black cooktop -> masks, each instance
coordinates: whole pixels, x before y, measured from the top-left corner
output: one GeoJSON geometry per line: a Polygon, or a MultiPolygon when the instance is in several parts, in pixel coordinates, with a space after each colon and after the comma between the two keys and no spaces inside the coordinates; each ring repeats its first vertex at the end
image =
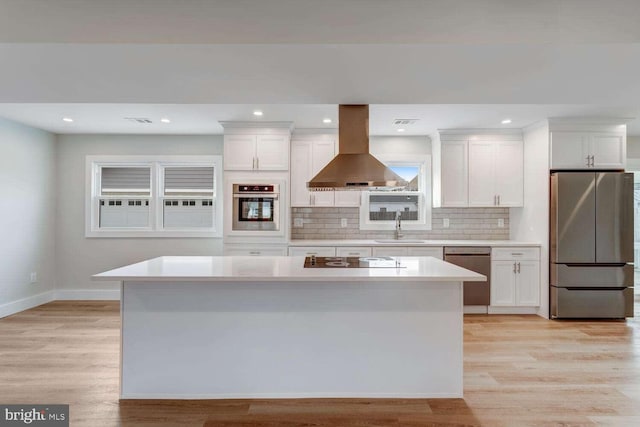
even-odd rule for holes
{"type": "Polygon", "coordinates": [[[305,259],[304,268],[400,268],[404,267],[394,258],[390,257],[325,257],[307,256],[305,259]]]}

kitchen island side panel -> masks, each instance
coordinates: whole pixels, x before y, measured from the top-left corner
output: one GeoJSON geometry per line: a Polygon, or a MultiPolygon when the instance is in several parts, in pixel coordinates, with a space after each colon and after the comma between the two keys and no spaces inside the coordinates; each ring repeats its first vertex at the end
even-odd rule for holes
{"type": "Polygon", "coordinates": [[[123,282],[121,399],[293,398],[312,397],[394,397],[413,398],[462,397],[463,381],[462,330],[462,290],[460,282],[281,282],[123,282]]]}

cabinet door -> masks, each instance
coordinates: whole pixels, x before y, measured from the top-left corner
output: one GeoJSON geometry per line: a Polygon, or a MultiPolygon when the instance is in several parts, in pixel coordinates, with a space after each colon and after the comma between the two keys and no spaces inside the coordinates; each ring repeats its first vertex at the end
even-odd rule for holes
{"type": "Polygon", "coordinates": [[[441,144],[441,207],[464,207],[468,206],[468,145],[467,141],[448,141],[441,144]]]}
{"type": "Polygon", "coordinates": [[[331,257],[336,255],[335,247],[289,247],[289,256],[309,256],[313,255],[318,256],[331,257]]]}
{"type": "Polygon", "coordinates": [[[587,169],[590,167],[588,158],[591,154],[589,148],[588,134],[584,132],[558,131],[551,132],[551,169],[587,169]]]}
{"type": "Polygon", "coordinates": [[[255,166],[255,156],[256,136],[252,135],[226,135],[224,138],[224,152],[223,154],[224,170],[253,170],[255,166]]]}
{"type": "Polygon", "coordinates": [[[346,191],[334,191],[334,205],[337,207],[359,207],[361,199],[361,191],[353,190],[346,191]]]}
{"type": "MultiPolygon", "coordinates": [[[[311,179],[335,157],[335,143],[332,139],[328,141],[313,141],[311,145],[312,154],[311,159],[312,159],[311,176],[308,178],[311,179]]],[[[312,192],[311,197],[313,206],[327,207],[334,206],[334,190],[329,190],[327,191],[318,191],[312,192]]]]}
{"type": "Polygon", "coordinates": [[[494,187],[495,177],[495,157],[494,153],[496,142],[492,141],[469,141],[469,187],[468,191],[469,199],[468,207],[489,207],[496,206],[496,192],[494,187]]]}
{"type": "Polygon", "coordinates": [[[626,152],[625,139],[623,135],[615,134],[606,134],[594,134],[590,136],[590,152],[593,156],[593,167],[603,169],[624,169],[626,161],[626,152]]]}
{"type": "Polygon", "coordinates": [[[408,247],[373,247],[372,254],[373,252],[373,256],[408,256],[408,247]]]}
{"type": "Polygon", "coordinates": [[[516,277],[516,284],[515,288],[516,296],[516,305],[521,306],[540,306],[540,263],[537,261],[517,261],[518,265],[516,277]]]}
{"type": "Polygon", "coordinates": [[[495,179],[494,184],[499,206],[508,207],[518,207],[523,206],[524,179],[523,160],[523,141],[500,141],[495,143],[494,150],[495,157],[494,161],[495,179]]]}
{"type": "Polygon", "coordinates": [[[336,247],[336,255],[340,257],[367,257],[372,256],[372,249],[369,247],[336,247]]]}
{"type": "Polygon", "coordinates": [[[515,292],[515,261],[493,261],[491,265],[491,277],[490,304],[493,306],[514,306],[516,301],[515,292]]]}
{"type": "Polygon", "coordinates": [[[289,137],[286,135],[258,135],[256,145],[257,169],[260,170],[289,170],[289,137]]]}
{"type": "Polygon", "coordinates": [[[258,248],[236,247],[224,247],[224,255],[229,256],[287,256],[287,250],[286,246],[284,247],[272,247],[266,248],[262,247],[258,248]]]}
{"type": "Polygon", "coordinates": [[[443,258],[443,247],[408,247],[408,256],[430,256],[442,260],[443,258]]]}
{"type": "Polygon", "coordinates": [[[291,207],[306,207],[311,205],[311,194],[307,189],[306,184],[311,177],[312,159],[311,141],[293,141],[291,144],[291,169],[290,173],[291,179],[291,207]]]}

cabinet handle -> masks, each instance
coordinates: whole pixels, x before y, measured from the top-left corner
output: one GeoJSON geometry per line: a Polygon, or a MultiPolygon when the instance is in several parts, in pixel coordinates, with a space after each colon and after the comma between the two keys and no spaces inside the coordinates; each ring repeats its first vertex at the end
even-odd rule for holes
{"type": "Polygon", "coordinates": [[[495,194],[494,197],[494,207],[497,203],[497,199],[495,194]]]}
{"type": "Polygon", "coordinates": [[[359,256],[360,254],[356,252],[349,252],[348,255],[352,255],[359,256]]]}
{"type": "Polygon", "coordinates": [[[256,157],[256,168],[258,171],[259,167],[259,159],[260,158],[256,157]]]}
{"type": "Polygon", "coordinates": [[[317,255],[317,252],[307,252],[307,255],[317,255]]]}
{"type": "Polygon", "coordinates": [[[523,254],[524,253],[516,252],[512,252],[511,255],[514,256],[522,256],[523,254]]]}
{"type": "Polygon", "coordinates": [[[518,262],[517,265],[517,272],[519,275],[520,271],[520,262],[518,262]]]}
{"type": "Polygon", "coordinates": [[[255,170],[256,169],[255,164],[255,157],[253,157],[252,160],[252,170],[255,170]]]}
{"type": "Polygon", "coordinates": [[[590,165],[591,167],[590,162],[590,157],[591,157],[589,154],[586,158],[588,168],[590,165]]]}
{"type": "Polygon", "coordinates": [[[513,266],[513,272],[515,275],[516,271],[516,264],[514,261],[513,266]]]}
{"type": "Polygon", "coordinates": [[[595,155],[591,155],[591,166],[594,167],[595,165],[595,155]]]}
{"type": "Polygon", "coordinates": [[[497,196],[498,200],[498,206],[502,205],[501,204],[501,196],[499,195],[497,196]]]}
{"type": "Polygon", "coordinates": [[[250,251],[249,254],[252,255],[258,255],[262,252],[258,251],[250,251]]]}

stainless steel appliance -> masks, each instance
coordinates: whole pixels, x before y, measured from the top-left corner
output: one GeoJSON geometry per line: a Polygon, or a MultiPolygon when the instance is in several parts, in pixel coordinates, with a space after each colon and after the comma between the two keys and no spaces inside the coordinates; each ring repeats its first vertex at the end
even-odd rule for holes
{"type": "Polygon", "coordinates": [[[233,210],[232,231],[277,231],[280,227],[280,222],[279,218],[280,212],[280,189],[278,184],[233,184],[233,210]]]}
{"type": "Polygon", "coordinates": [[[550,315],[554,318],[620,318],[633,317],[633,254],[633,174],[617,172],[558,172],[551,174],[550,227],[550,315]]]}
{"type": "Polygon", "coordinates": [[[463,299],[464,305],[471,306],[489,306],[490,302],[491,260],[491,247],[444,247],[444,260],[451,263],[484,275],[488,278],[486,282],[464,282],[463,287],[463,299]]]}

